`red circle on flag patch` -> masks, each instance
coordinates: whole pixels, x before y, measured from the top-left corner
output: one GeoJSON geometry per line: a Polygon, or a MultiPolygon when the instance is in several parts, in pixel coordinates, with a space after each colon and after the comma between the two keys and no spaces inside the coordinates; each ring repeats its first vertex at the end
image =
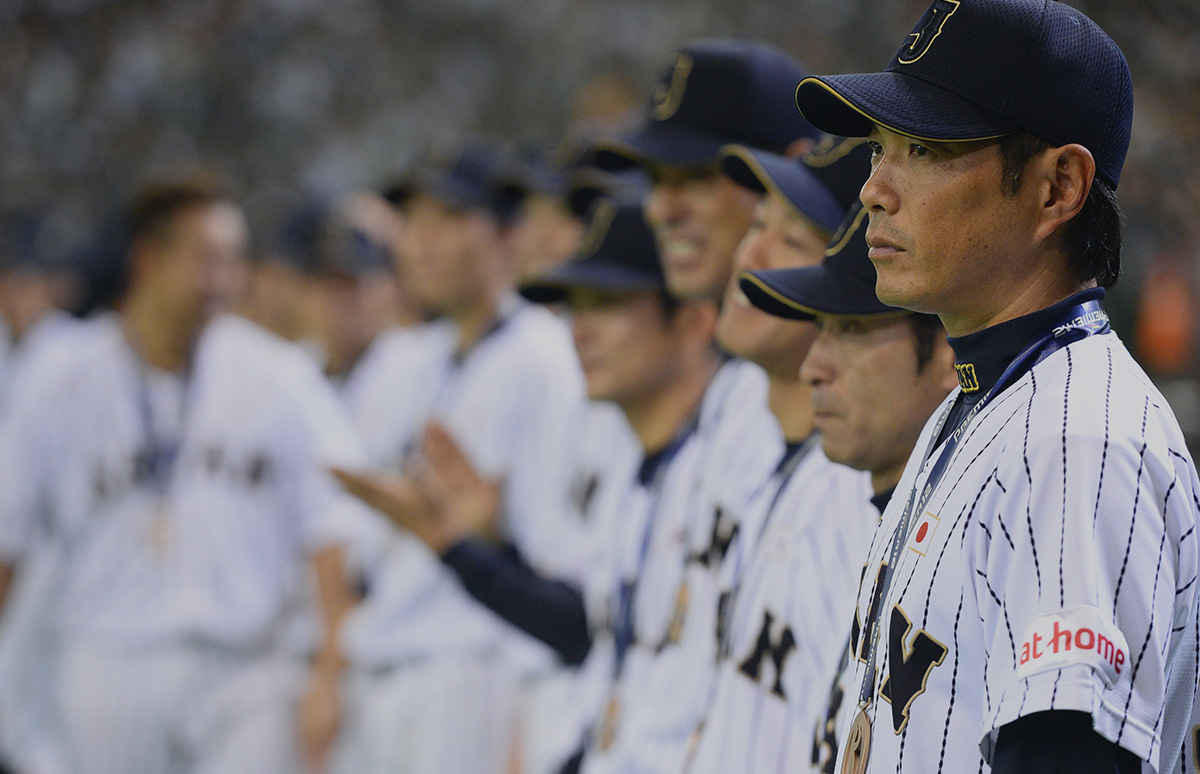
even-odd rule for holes
{"type": "Polygon", "coordinates": [[[921,524],[916,535],[916,542],[923,542],[927,534],[929,525],[927,522],[921,524]]]}

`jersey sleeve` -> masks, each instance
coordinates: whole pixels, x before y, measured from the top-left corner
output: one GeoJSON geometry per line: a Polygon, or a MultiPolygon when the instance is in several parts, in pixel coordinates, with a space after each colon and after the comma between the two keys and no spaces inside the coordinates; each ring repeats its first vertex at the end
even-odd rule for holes
{"type": "Polygon", "coordinates": [[[296,426],[292,428],[292,448],[295,480],[292,489],[292,504],[299,516],[303,541],[310,553],[334,545],[363,545],[376,542],[384,530],[379,518],[344,490],[329,472],[329,468],[364,469],[368,463],[348,416],[340,404],[331,386],[307,363],[297,363],[291,393],[295,399],[296,426]]]}
{"type": "Polygon", "coordinates": [[[1144,405],[1130,406],[1142,433],[1078,431],[1060,415],[1061,434],[1027,430],[1024,448],[1007,450],[975,507],[980,528],[973,537],[974,589],[981,613],[987,662],[984,749],[986,755],[1000,728],[1036,711],[1065,710],[1088,713],[1098,734],[1151,762],[1156,761],[1169,665],[1169,640],[1177,613],[1177,587],[1182,584],[1177,548],[1194,522],[1191,485],[1180,481],[1191,465],[1174,462],[1154,424],[1148,397],[1144,405]]]}
{"type": "Polygon", "coordinates": [[[50,439],[56,435],[50,428],[57,415],[55,411],[49,410],[48,395],[53,392],[53,386],[42,379],[31,377],[10,395],[11,402],[0,423],[0,563],[17,564],[28,548],[45,513],[52,470],[50,439]]]}

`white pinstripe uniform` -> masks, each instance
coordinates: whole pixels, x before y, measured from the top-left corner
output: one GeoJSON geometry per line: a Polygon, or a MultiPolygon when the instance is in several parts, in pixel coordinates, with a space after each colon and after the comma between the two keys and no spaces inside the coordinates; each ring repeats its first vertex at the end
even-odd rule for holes
{"type": "MultiPolygon", "coordinates": [[[[442,322],[412,334],[394,334],[391,353],[381,353],[372,382],[359,392],[363,403],[354,410],[376,464],[399,470],[417,446],[427,421],[435,418],[446,425],[482,475],[505,480],[501,529],[533,567],[550,576],[578,578],[582,543],[568,514],[573,442],[578,436],[585,400],[582,374],[565,324],[547,311],[511,297],[502,308],[500,323],[464,355],[457,355],[455,330],[442,322]]],[[[370,581],[368,597],[345,625],[343,643],[356,675],[352,689],[364,711],[348,721],[334,769],[344,772],[501,771],[506,763],[512,738],[517,674],[527,668],[545,669],[551,662],[547,649],[508,625],[470,597],[440,560],[412,536],[394,531],[370,581]]]]}
{"type": "Polygon", "coordinates": [[[721,566],[736,534],[752,540],[760,528],[747,508],[755,492],[765,484],[783,452],[782,432],[766,405],[766,376],[760,368],[746,361],[732,360],[723,365],[706,391],[698,419],[695,442],[698,450],[692,479],[676,498],[664,499],[656,511],[647,552],[634,597],[634,640],[613,690],[617,709],[609,748],[592,750],[584,762],[584,772],[675,772],[683,767],[690,739],[702,717],[712,685],[721,566]]]}
{"type": "MultiPolygon", "coordinates": [[[[5,758],[21,770],[39,774],[58,774],[67,770],[61,737],[52,708],[53,674],[57,644],[53,636],[52,609],[59,571],[58,554],[52,542],[40,536],[9,593],[0,627],[0,746],[5,758]]],[[[37,320],[15,345],[10,347],[0,363],[0,413],[7,405],[9,395],[21,392],[21,381],[33,379],[42,362],[53,360],[59,347],[69,347],[70,338],[81,326],[79,321],[64,312],[50,311],[37,320]]]]}
{"type": "Polygon", "coordinates": [[[746,564],[733,590],[713,697],[702,726],[696,751],[687,769],[689,774],[798,771],[810,766],[813,729],[825,712],[829,685],[845,645],[844,634],[852,615],[854,591],[869,539],[880,514],[871,504],[868,475],[828,461],[813,438],[796,452],[795,467],[781,466],[755,500],[754,508],[766,525],[757,543],[738,541],[733,562],[746,564]]]}
{"type": "MultiPolygon", "coordinates": [[[[572,512],[580,515],[586,540],[583,590],[594,642],[606,642],[604,630],[610,623],[609,597],[618,582],[617,543],[638,532],[636,471],[643,456],[637,437],[616,404],[593,400],[587,407],[580,443],[579,458],[572,485],[572,512]]],[[[611,677],[611,642],[594,646],[583,666],[576,668],[561,667],[528,683],[522,697],[521,770],[524,774],[556,774],[570,757],[577,753],[600,714],[611,677]]]]}
{"type": "Polygon", "coordinates": [[[300,351],[238,317],[220,317],[205,327],[188,377],[156,371],[143,364],[126,342],[115,314],[89,322],[65,355],[22,388],[0,433],[0,558],[16,562],[27,552],[38,529],[47,529],[64,553],[64,574],[56,621],[63,647],[57,700],[76,770],[96,774],[139,772],[295,772],[294,703],[302,663],[303,627],[310,624],[305,556],[348,539],[364,511],[325,473],[325,465],[361,466],[363,457],[348,422],[323,378],[300,351]],[[148,486],[144,468],[148,442],[168,438],[178,443],[173,463],[162,468],[161,488],[148,486]]]}
{"type": "MultiPolygon", "coordinates": [[[[1054,352],[986,406],[972,421],[938,486],[912,526],[885,599],[874,601],[876,581],[910,491],[923,489],[932,464],[921,461],[942,411],[926,426],[874,538],[858,603],[859,621],[869,621],[871,605],[880,604],[879,654],[868,772],[984,772],[999,728],[1018,718],[1047,709],[1090,713],[1095,731],[1144,759],[1143,771],[1188,772],[1196,771],[1198,596],[1197,475],[1170,409],[1114,334],[1095,335],[1054,352]]],[[[865,676],[865,655],[873,630],[855,636],[846,699],[852,706],[865,676]]],[[[843,713],[839,756],[844,757],[851,712],[843,713]]]]}

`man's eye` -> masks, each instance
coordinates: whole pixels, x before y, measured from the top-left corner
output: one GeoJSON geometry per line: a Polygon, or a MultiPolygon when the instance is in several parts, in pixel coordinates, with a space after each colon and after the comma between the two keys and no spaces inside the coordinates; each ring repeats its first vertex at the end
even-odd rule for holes
{"type": "Polygon", "coordinates": [[[870,141],[870,139],[867,143],[870,149],[873,156],[877,156],[881,154],[883,150],[881,144],[875,141],[870,141]]]}
{"type": "Polygon", "coordinates": [[[921,157],[927,156],[931,151],[925,146],[914,143],[910,145],[910,153],[916,156],[921,157]]]}

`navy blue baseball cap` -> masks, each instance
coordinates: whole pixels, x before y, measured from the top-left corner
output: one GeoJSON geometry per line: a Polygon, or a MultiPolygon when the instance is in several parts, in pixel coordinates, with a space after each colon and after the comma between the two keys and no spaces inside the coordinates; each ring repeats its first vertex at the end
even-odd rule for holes
{"type": "Polygon", "coordinates": [[[484,144],[469,144],[447,154],[432,154],[405,182],[394,185],[388,192],[389,201],[401,206],[414,194],[423,193],[449,206],[463,210],[486,209],[503,222],[508,222],[515,216],[520,199],[519,195],[506,185],[507,159],[499,150],[484,144]]]}
{"type": "Polygon", "coordinates": [[[526,299],[539,303],[556,303],[566,300],[572,290],[586,289],[618,294],[645,291],[667,292],[654,234],[644,219],[640,202],[619,203],[610,199],[599,199],[592,208],[581,245],[575,257],[552,269],[534,282],[522,287],[520,292],[526,299]]]}
{"type": "Polygon", "coordinates": [[[739,286],[754,306],[774,316],[798,320],[811,320],[817,315],[836,317],[866,317],[897,316],[912,314],[907,310],[883,304],[876,296],[876,271],[868,256],[869,248],[865,239],[868,211],[858,203],[849,213],[827,247],[825,259],[818,266],[738,272],[739,286]]]}
{"type": "Polygon", "coordinates": [[[796,60],[777,48],[756,41],[722,39],[697,41],[678,50],[657,81],[643,126],[626,135],[597,143],[594,162],[604,169],[620,169],[635,165],[660,164],[677,167],[698,167],[716,164],[719,151],[724,145],[734,143],[781,153],[797,139],[817,137],[817,131],[794,110],[795,87],[808,73],[796,60]]]}
{"type": "Polygon", "coordinates": [[[790,205],[795,213],[831,235],[839,228],[848,210],[858,198],[858,193],[870,172],[870,151],[862,138],[829,138],[813,148],[816,152],[794,159],[740,145],[725,146],[720,155],[722,171],[740,186],[762,193],[768,191],[790,205]]]}
{"type": "Polygon", "coordinates": [[[1128,147],[1133,117],[1133,89],[1128,65],[1118,46],[1099,26],[1081,12],[1054,0],[934,0],[883,73],[806,77],[797,88],[796,103],[805,117],[823,130],[844,136],[866,136],[874,124],[917,139],[946,142],[988,139],[1024,131],[1059,145],[1079,143],[1093,153],[1099,177],[1116,189],[1128,147]]]}
{"type": "Polygon", "coordinates": [[[313,271],[317,276],[356,278],[387,273],[392,270],[392,256],[387,246],[380,243],[357,227],[338,222],[333,218],[328,218],[321,228],[314,245],[315,261],[313,271]]]}

